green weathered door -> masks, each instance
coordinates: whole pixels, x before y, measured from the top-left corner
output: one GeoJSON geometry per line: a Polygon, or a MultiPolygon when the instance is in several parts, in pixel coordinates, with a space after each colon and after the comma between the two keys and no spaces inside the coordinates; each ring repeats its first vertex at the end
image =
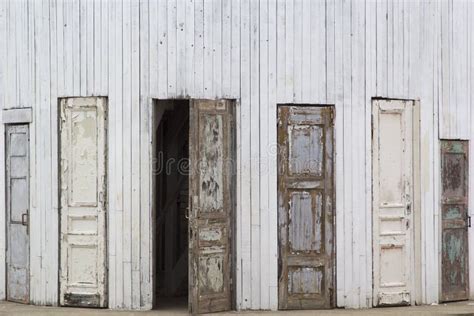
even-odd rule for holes
{"type": "Polygon", "coordinates": [[[468,142],[457,140],[441,140],[441,176],[442,186],[441,190],[442,226],[442,289],[441,300],[446,301],[467,300],[469,296],[468,253],[468,228],[470,225],[470,219],[468,209],[468,142]]]}

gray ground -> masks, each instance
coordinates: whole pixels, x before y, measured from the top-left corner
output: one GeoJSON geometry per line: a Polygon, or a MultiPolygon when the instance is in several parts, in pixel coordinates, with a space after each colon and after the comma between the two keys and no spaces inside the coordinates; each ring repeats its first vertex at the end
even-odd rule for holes
{"type": "MultiPolygon", "coordinates": [[[[368,315],[401,315],[405,316],[412,315],[470,315],[474,316],[474,300],[467,302],[462,302],[436,305],[432,306],[400,307],[357,310],[338,309],[326,311],[315,310],[309,311],[266,312],[219,313],[218,315],[234,315],[238,314],[249,315],[268,315],[272,314],[281,315],[368,315]]],[[[134,312],[88,309],[71,308],[43,307],[28,305],[24,305],[6,302],[0,302],[0,315],[47,315],[55,316],[66,315],[70,316],[74,315],[89,316],[108,316],[112,315],[125,316],[132,315],[143,316],[156,315],[154,316],[165,315],[187,315],[185,308],[171,308],[163,307],[159,310],[143,312],[134,312]]]]}

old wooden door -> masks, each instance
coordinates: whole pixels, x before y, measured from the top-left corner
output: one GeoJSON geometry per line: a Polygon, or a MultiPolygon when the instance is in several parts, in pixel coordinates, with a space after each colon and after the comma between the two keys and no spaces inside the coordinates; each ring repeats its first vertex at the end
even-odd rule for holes
{"type": "Polygon", "coordinates": [[[232,306],[232,229],[231,225],[235,211],[235,138],[234,107],[232,101],[222,100],[191,100],[190,123],[190,189],[191,209],[189,218],[190,224],[189,265],[189,293],[190,309],[192,313],[203,313],[230,310],[232,306]]]}
{"type": "Polygon", "coordinates": [[[6,209],[7,229],[7,241],[6,258],[7,300],[24,303],[29,303],[29,195],[29,140],[28,125],[24,124],[20,125],[6,125],[6,191],[7,205],[6,209]]]}
{"type": "Polygon", "coordinates": [[[333,111],[333,107],[299,106],[278,106],[278,191],[279,257],[279,309],[305,309],[330,308],[335,306],[334,260],[334,176],[333,111]]]}
{"type": "Polygon", "coordinates": [[[441,192],[442,230],[442,288],[441,301],[467,300],[469,297],[469,275],[468,270],[469,266],[468,243],[468,227],[470,227],[470,219],[468,207],[468,176],[469,172],[468,167],[468,142],[457,140],[441,140],[441,177],[442,181],[441,192]]]}
{"type": "Polygon", "coordinates": [[[373,273],[374,306],[390,305],[410,305],[413,299],[414,280],[413,239],[413,216],[412,212],[414,191],[413,182],[413,116],[414,102],[398,100],[375,100],[373,104],[373,155],[372,159],[373,167],[373,273]]]}
{"type": "Polygon", "coordinates": [[[104,98],[69,98],[61,100],[60,107],[60,183],[61,187],[60,198],[61,237],[60,244],[61,251],[60,296],[61,305],[97,307],[105,307],[107,303],[106,288],[106,225],[106,103],[104,98]]]}

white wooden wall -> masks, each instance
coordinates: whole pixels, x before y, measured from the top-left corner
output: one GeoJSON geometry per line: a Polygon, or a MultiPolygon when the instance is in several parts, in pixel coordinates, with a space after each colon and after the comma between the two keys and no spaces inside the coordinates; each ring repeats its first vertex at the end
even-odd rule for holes
{"type": "MultiPolygon", "coordinates": [[[[109,97],[109,219],[108,224],[109,300],[111,308],[151,308],[151,222],[150,218],[149,111],[152,98],[233,98],[238,100],[238,170],[237,259],[237,305],[239,309],[275,309],[277,305],[277,216],[276,151],[276,103],[336,104],[337,306],[369,307],[372,303],[371,190],[371,97],[419,99],[421,105],[422,243],[422,296],[424,304],[437,301],[439,286],[436,276],[439,270],[439,158],[438,137],[471,139],[474,135],[473,80],[474,1],[414,0],[387,1],[363,0],[141,0],[0,0],[0,108],[33,107],[34,118],[31,127],[31,300],[37,304],[58,304],[58,124],[57,119],[58,97],[99,95],[109,97]]],[[[4,141],[2,136],[0,150],[0,188],[4,185],[4,141]]],[[[471,232],[471,290],[474,298],[474,236],[471,232]]],[[[5,297],[4,264],[0,264],[0,299],[5,297]]],[[[5,235],[0,234],[0,262],[4,262],[5,235]]],[[[0,227],[5,227],[4,212],[0,212],[0,227]]],[[[474,166],[474,150],[471,145],[471,166],[474,166]]],[[[0,190],[0,203],[4,204],[4,190],[0,190]]],[[[474,205],[474,192],[471,188],[471,205],[474,205]]],[[[469,181],[474,189],[474,175],[469,181]]]]}

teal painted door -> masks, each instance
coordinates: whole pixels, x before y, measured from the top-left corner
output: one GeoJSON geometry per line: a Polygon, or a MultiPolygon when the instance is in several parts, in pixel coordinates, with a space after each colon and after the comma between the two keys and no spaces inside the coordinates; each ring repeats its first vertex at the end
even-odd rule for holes
{"type": "Polygon", "coordinates": [[[468,255],[468,229],[470,225],[470,219],[468,211],[468,142],[457,140],[441,140],[441,178],[442,183],[441,190],[442,226],[442,289],[441,300],[445,302],[448,301],[467,300],[469,294],[468,255]]]}

